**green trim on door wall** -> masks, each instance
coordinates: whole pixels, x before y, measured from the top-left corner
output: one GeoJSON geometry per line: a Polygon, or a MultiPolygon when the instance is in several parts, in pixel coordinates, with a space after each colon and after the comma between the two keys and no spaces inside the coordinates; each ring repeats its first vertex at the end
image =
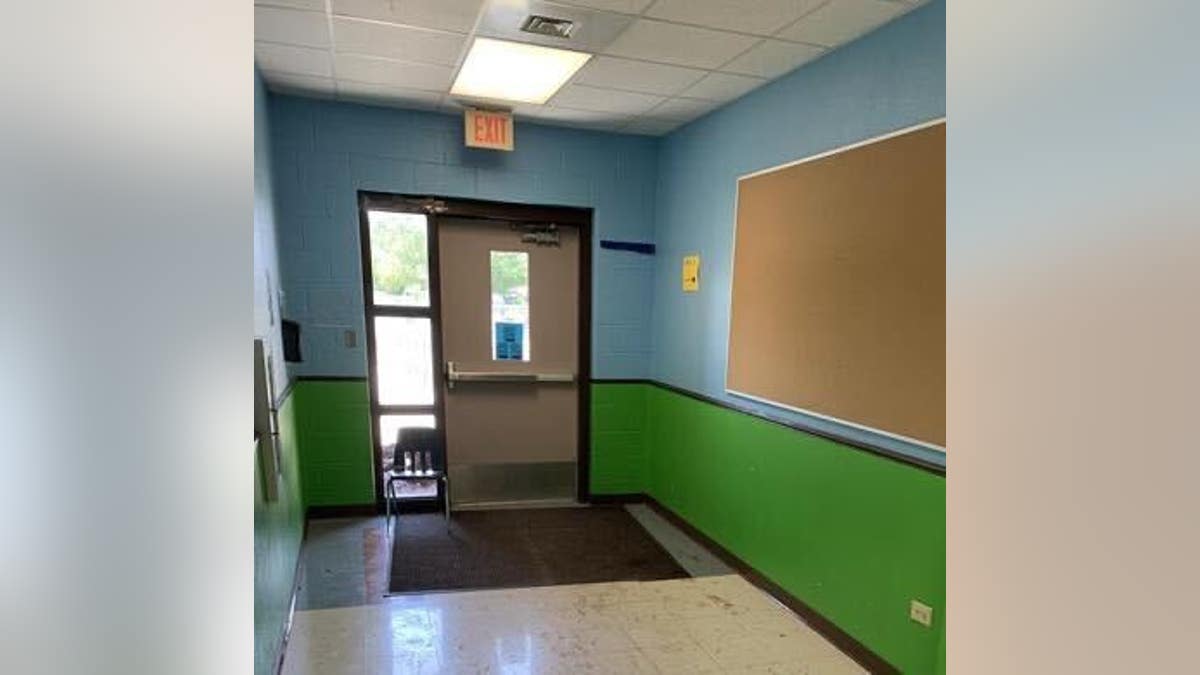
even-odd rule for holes
{"type": "Polygon", "coordinates": [[[647,393],[648,387],[643,384],[603,384],[593,383],[591,387],[591,452],[590,489],[593,496],[643,493],[648,490],[649,465],[645,440],[647,393]]]}
{"type": "MultiPolygon", "coordinates": [[[[368,391],[366,379],[305,377],[294,383],[290,399],[296,399],[299,412],[300,451],[306,507],[357,506],[374,502],[368,391]]],[[[592,453],[590,483],[592,492],[600,495],[644,492],[648,487],[648,461],[644,440],[647,387],[643,384],[593,384],[592,389],[592,453]]]]}
{"type": "Polygon", "coordinates": [[[368,387],[366,379],[315,379],[301,378],[295,385],[292,396],[296,401],[299,424],[300,458],[305,507],[319,507],[371,504],[375,501],[372,439],[370,425],[368,387]]]}
{"type": "Polygon", "coordinates": [[[649,453],[649,494],[721,545],[905,673],[933,673],[940,658],[945,602],[945,480],[941,476],[698,400],[654,386],[645,385],[647,405],[645,440],[649,453]],[[907,618],[910,598],[934,606],[934,627],[928,629],[907,618]]]}

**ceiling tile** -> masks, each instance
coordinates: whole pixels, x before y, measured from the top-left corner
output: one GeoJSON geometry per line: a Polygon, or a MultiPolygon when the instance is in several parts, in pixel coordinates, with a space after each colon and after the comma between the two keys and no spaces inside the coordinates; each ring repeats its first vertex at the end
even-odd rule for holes
{"type": "Polygon", "coordinates": [[[827,50],[823,47],[777,40],[764,40],[763,42],[724,66],[721,70],[730,72],[769,78],[778,77],[822,55],[827,50]]]}
{"type": "Polygon", "coordinates": [[[619,113],[578,110],[546,106],[522,105],[515,106],[513,113],[518,118],[542,124],[548,124],[578,128],[607,131],[617,131],[631,120],[631,116],[619,113]]]}
{"type": "Polygon", "coordinates": [[[639,14],[654,0],[558,0],[563,4],[572,5],[613,12],[619,12],[629,14],[639,14]]]}
{"type": "Polygon", "coordinates": [[[322,48],[329,47],[329,35],[327,18],[323,13],[259,6],[255,6],[255,39],[259,40],[322,48]]]}
{"type": "Polygon", "coordinates": [[[677,66],[659,64],[600,55],[592,58],[573,80],[574,83],[653,94],[674,95],[695,82],[705,75],[705,71],[677,66]]]}
{"type": "Polygon", "coordinates": [[[696,24],[718,29],[767,35],[771,34],[817,7],[827,0],[761,0],[751,3],[740,0],[657,0],[644,16],[685,23],[696,24]]]}
{"type": "Polygon", "coordinates": [[[685,121],[676,119],[662,119],[651,117],[640,117],[635,119],[626,126],[622,128],[622,132],[636,134],[658,136],[668,133],[685,124],[685,121]]]}
{"type": "Polygon", "coordinates": [[[426,109],[439,109],[444,97],[441,93],[409,89],[391,86],[344,81],[337,81],[337,99],[343,100],[375,104],[384,104],[393,106],[426,109]]]}
{"type": "Polygon", "coordinates": [[[269,90],[280,93],[289,94],[298,94],[322,98],[332,98],[335,92],[335,84],[333,79],[307,76],[265,70],[261,70],[262,76],[269,90]]]}
{"type": "Polygon", "coordinates": [[[370,84],[381,84],[401,87],[442,92],[448,91],[454,68],[448,66],[391,60],[353,54],[335,54],[335,70],[338,80],[348,80],[370,84]]]}
{"type": "Polygon", "coordinates": [[[716,68],[756,43],[758,38],[737,34],[643,19],[639,19],[604,51],[610,55],[623,56],[678,65],[706,68],[716,68]]]}
{"type": "Polygon", "coordinates": [[[721,103],[715,101],[677,97],[669,99],[650,111],[647,115],[658,118],[689,120],[702,115],[720,106],[721,103]]]}
{"type": "Polygon", "coordinates": [[[642,113],[664,101],[665,97],[645,94],[597,88],[573,84],[562,88],[550,101],[552,107],[569,108],[580,110],[597,111],[634,115],[642,113]]]}
{"type": "Polygon", "coordinates": [[[534,118],[538,117],[549,106],[523,103],[516,103],[511,106],[510,110],[514,116],[534,118]]]}
{"type": "Polygon", "coordinates": [[[536,119],[561,121],[566,122],[603,122],[607,123],[628,121],[629,115],[615,112],[597,111],[562,108],[551,106],[530,106],[515,111],[519,114],[536,119]]]}
{"type": "Polygon", "coordinates": [[[371,19],[422,27],[468,33],[473,27],[484,0],[331,0],[331,7],[334,14],[371,19]]]}
{"type": "Polygon", "coordinates": [[[335,17],[333,23],[335,50],[339,52],[364,54],[404,60],[433,63],[452,66],[457,64],[466,36],[456,33],[404,26],[374,21],[335,17]]]}
{"type": "Polygon", "coordinates": [[[765,83],[765,79],[727,73],[715,72],[708,75],[681,93],[689,98],[706,99],[718,101],[728,101],[736,98],[765,83]]]}
{"type": "Polygon", "coordinates": [[[255,42],[255,62],[260,69],[273,71],[328,78],[332,78],[332,62],[328,50],[264,42],[255,42]]]}
{"type": "Polygon", "coordinates": [[[325,12],[325,0],[256,0],[255,6],[270,6],[283,7],[308,10],[321,12],[325,12]]]}
{"type": "Polygon", "coordinates": [[[912,9],[914,5],[882,0],[833,0],[827,4],[805,16],[791,26],[778,33],[778,37],[831,47],[839,45],[863,34],[912,9]]]}

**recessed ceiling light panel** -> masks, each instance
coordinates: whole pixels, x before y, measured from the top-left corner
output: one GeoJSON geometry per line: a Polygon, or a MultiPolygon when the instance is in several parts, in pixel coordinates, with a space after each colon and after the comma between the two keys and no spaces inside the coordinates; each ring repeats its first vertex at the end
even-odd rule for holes
{"type": "Polygon", "coordinates": [[[591,58],[591,54],[536,45],[476,37],[451,89],[451,95],[538,104],[544,104],[560,88],[591,58]]]}

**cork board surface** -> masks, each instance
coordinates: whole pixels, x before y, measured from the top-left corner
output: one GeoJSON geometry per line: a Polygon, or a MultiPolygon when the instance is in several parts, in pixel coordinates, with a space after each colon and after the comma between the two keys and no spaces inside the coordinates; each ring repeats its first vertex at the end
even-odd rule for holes
{"type": "Polygon", "coordinates": [[[727,378],[726,387],[731,391],[938,446],[945,445],[945,124],[939,123],[739,180],[727,378]]]}

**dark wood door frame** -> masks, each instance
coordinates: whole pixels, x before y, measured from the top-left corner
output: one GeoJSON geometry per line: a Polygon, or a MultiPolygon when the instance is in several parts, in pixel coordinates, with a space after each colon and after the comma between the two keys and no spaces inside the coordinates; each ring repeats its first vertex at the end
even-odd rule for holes
{"type": "Polygon", "coordinates": [[[577,499],[584,504],[590,500],[591,414],[590,398],[592,301],[592,208],[533,205],[505,202],[449,198],[426,195],[404,195],[366,191],[358,191],[361,260],[367,338],[370,411],[372,429],[376,508],[382,511],[384,498],[380,478],[383,463],[382,446],[375,420],[382,414],[428,413],[431,406],[384,406],[378,402],[374,321],[375,316],[429,316],[432,327],[432,353],[435,381],[433,411],[442,445],[445,449],[444,399],[441,380],[442,367],[441,296],[439,246],[439,217],[466,218],[505,223],[550,224],[578,228],[580,241],[579,252],[578,383],[577,499]],[[378,210],[423,214],[427,216],[427,238],[430,285],[430,308],[376,306],[373,302],[373,283],[368,212],[378,210]]]}

